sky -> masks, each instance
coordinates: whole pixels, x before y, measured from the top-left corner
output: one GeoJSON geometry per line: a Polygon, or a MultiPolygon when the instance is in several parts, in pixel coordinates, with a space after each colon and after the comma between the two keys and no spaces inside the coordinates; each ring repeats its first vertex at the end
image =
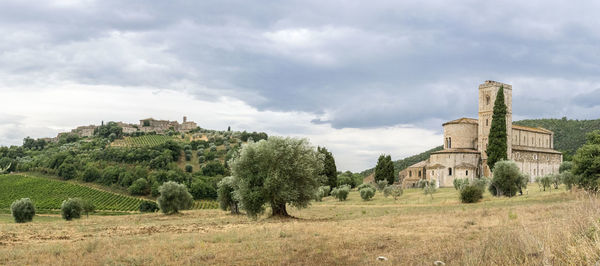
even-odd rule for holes
{"type": "Polygon", "coordinates": [[[513,85],[513,119],[548,118],[597,119],[600,113],[600,22],[597,18],[600,2],[586,1],[328,1],[175,1],[49,0],[43,1],[5,0],[0,3],[0,145],[19,145],[25,137],[51,137],[80,125],[98,124],[102,121],[119,121],[137,123],[139,119],[150,117],[180,121],[184,115],[204,128],[222,130],[230,126],[233,130],[264,131],[271,135],[302,137],[333,152],[339,170],[360,171],[374,166],[380,154],[391,154],[394,160],[407,157],[442,144],[442,123],[456,118],[477,116],[477,86],[488,79],[513,85]]]}

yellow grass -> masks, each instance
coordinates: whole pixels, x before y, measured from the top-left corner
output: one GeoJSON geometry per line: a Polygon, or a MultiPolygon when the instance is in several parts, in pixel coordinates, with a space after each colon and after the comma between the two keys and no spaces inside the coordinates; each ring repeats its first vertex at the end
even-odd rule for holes
{"type": "Polygon", "coordinates": [[[292,264],[297,265],[354,265],[358,264],[411,265],[431,265],[439,259],[449,265],[580,264],[593,264],[600,259],[599,231],[600,201],[581,192],[573,193],[557,190],[541,192],[531,186],[529,195],[512,198],[493,198],[487,193],[483,202],[475,204],[462,204],[458,202],[458,193],[453,189],[441,189],[432,199],[418,190],[408,190],[397,202],[378,193],[372,201],[364,202],[354,190],[347,201],[339,202],[330,198],[302,210],[288,209],[293,219],[261,217],[257,221],[216,210],[187,211],[182,214],[170,216],[159,214],[134,215],[113,217],[93,216],[70,222],[49,216],[34,218],[34,223],[14,224],[8,215],[0,215],[0,264],[12,264],[145,265],[169,264],[248,265],[292,264]],[[377,261],[377,256],[384,256],[390,260],[383,262],[377,261]]]}

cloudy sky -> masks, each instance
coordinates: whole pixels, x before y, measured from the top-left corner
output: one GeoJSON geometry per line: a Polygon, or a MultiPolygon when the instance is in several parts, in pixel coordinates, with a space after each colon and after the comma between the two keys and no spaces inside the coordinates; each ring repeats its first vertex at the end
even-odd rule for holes
{"type": "Polygon", "coordinates": [[[357,171],[373,166],[379,154],[387,153],[399,159],[442,144],[441,123],[459,117],[477,117],[477,86],[487,79],[513,84],[513,119],[566,117],[580,119],[598,118],[600,111],[600,2],[594,1],[477,1],[211,1],[154,1],[68,0],[52,1],[3,0],[0,5],[0,145],[20,144],[25,136],[46,137],[79,125],[98,124],[102,120],[132,122],[148,117],[177,120],[186,115],[204,128],[264,131],[272,135],[307,137],[313,144],[325,146],[334,152],[339,169],[357,171]]]}

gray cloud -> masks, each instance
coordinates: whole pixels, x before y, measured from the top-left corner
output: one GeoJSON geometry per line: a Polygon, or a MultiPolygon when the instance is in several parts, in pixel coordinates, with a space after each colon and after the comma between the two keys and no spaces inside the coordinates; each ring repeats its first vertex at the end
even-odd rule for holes
{"type": "Polygon", "coordinates": [[[10,1],[0,4],[0,56],[0,85],[8,86],[28,84],[31,90],[40,84],[68,82],[95,85],[115,85],[129,88],[146,87],[182,90],[204,100],[223,96],[237,98],[261,110],[309,112],[315,115],[314,124],[330,123],[334,128],[368,128],[406,124],[439,129],[437,122],[477,114],[477,85],[488,78],[513,84],[515,92],[514,111],[523,118],[567,115],[574,118],[587,116],[597,93],[586,97],[591,85],[597,88],[600,83],[600,55],[597,51],[600,35],[596,11],[600,6],[592,1],[578,4],[542,1],[510,1],[500,5],[492,2],[440,1],[426,5],[419,1],[352,3],[345,1],[296,1],[258,3],[245,1],[136,1],[84,1],[71,4],[54,1],[10,1]],[[579,104],[582,108],[569,108],[573,104],[579,104]]]}

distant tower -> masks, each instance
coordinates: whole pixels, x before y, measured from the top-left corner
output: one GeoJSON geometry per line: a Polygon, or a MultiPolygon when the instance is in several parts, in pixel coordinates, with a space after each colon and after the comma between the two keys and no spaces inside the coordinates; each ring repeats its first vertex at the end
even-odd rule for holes
{"type": "Polygon", "coordinates": [[[494,104],[498,90],[502,85],[504,89],[505,103],[507,107],[506,123],[507,135],[507,155],[508,159],[512,159],[512,86],[507,84],[489,80],[479,85],[479,101],[478,124],[478,150],[481,154],[482,158],[482,167],[483,171],[482,174],[489,177],[491,173],[487,164],[487,155],[485,152],[487,148],[489,132],[491,126],[494,104]]]}
{"type": "Polygon", "coordinates": [[[183,123],[186,123],[187,121],[187,117],[185,116],[183,116],[183,123]]]}

